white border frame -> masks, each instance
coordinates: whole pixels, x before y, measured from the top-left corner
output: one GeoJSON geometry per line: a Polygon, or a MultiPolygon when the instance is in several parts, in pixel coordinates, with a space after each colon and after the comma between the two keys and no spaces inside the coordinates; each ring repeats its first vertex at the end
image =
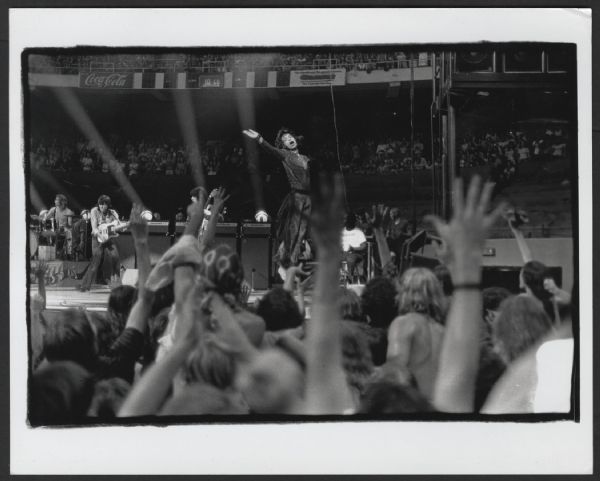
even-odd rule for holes
{"type": "Polygon", "coordinates": [[[397,43],[447,43],[475,41],[548,41],[577,43],[579,135],[579,195],[580,219],[591,219],[591,10],[577,9],[247,9],[10,9],[10,43],[10,190],[11,200],[10,237],[11,472],[17,474],[88,474],[133,473],[145,474],[326,473],[592,473],[592,275],[591,222],[581,222],[579,238],[581,319],[581,423],[563,422],[529,424],[459,422],[455,423],[345,423],[147,427],[116,427],[64,429],[31,429],[26,426],[26,377],[25,274],[23,262],[23,235],[25,231],[20,53],[25,47],[91,45],[114,46],[193,46],[397,43]]]}

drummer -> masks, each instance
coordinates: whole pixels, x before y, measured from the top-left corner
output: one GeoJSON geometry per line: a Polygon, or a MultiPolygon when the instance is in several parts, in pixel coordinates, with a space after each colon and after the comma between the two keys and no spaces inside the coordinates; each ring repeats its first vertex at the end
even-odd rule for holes
{"type": "Polygon", "coordinates": [[[64,230],[64,228],[71,227],[74,214],[72,210],[67,207],[67,197],[62,194],[57,194],[54,201],[55,205],[43,217],[41,221],[54,220],[54,228],[57,230],[64,230]]]}
{"type": "Polygon", "coordinates": [[[72,210],[67,207],[67,198],[65,195],[58,193],[55,198],[55,206],[42,216],[40,214],[40,219],[43,223],[49,221],[53,221],[53,230],[56,234],[56,242],[57,256],[64,257],[64,251],[66,236],[66,230],[72,228],[72,221],[74,214],[72,210]]]}

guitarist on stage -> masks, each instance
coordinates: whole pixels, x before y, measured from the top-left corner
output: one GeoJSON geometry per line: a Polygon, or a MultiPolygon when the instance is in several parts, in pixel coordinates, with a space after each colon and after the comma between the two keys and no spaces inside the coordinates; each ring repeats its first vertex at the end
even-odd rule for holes
{"type": "Polygon", "coordinates": [[[121,225],[117,212],[111,208],[111,200],[109,196],[105,195],[101,195],[98,200],[97,205],[90,212],[90,216],[92,231],[92,258],[81,284],[79,290],[83,292],[89,290],[96,277],[98,269],[102,266],[103,278],[108,284],[111,276],[120,275],[120,261],[118,251],[110,236],[106,234],[106,224],[112,224],[116,231],[121,225]]]}

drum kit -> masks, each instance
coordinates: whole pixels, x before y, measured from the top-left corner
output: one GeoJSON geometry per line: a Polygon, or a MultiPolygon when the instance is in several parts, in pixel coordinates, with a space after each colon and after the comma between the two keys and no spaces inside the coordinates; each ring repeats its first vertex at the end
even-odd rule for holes
{"type": "Polygon", "coordinates": [[[57,226],[54,219],[45,219],[43,215],[30,215],[29,232],[29,236],[30,258],[36,258],[38,255],[39,246],[54,246],[56,250],[56,258],[63,260],[74,260],[73,237],[73,218],[76,216],[68,216],[68,221],[66,226],[57,226]]]}

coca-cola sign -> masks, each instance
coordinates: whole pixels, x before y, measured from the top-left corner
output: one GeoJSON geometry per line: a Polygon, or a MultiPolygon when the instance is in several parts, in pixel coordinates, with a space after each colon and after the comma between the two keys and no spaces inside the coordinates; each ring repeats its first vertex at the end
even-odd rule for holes
{"type": "Polygon", "coordinates": [[[132,75],[130,74],[95,72],[89,72],[91,73],[80,74],[80,87],[83,88],[117,89],[124,88],[132,88],[132,75]]]}

